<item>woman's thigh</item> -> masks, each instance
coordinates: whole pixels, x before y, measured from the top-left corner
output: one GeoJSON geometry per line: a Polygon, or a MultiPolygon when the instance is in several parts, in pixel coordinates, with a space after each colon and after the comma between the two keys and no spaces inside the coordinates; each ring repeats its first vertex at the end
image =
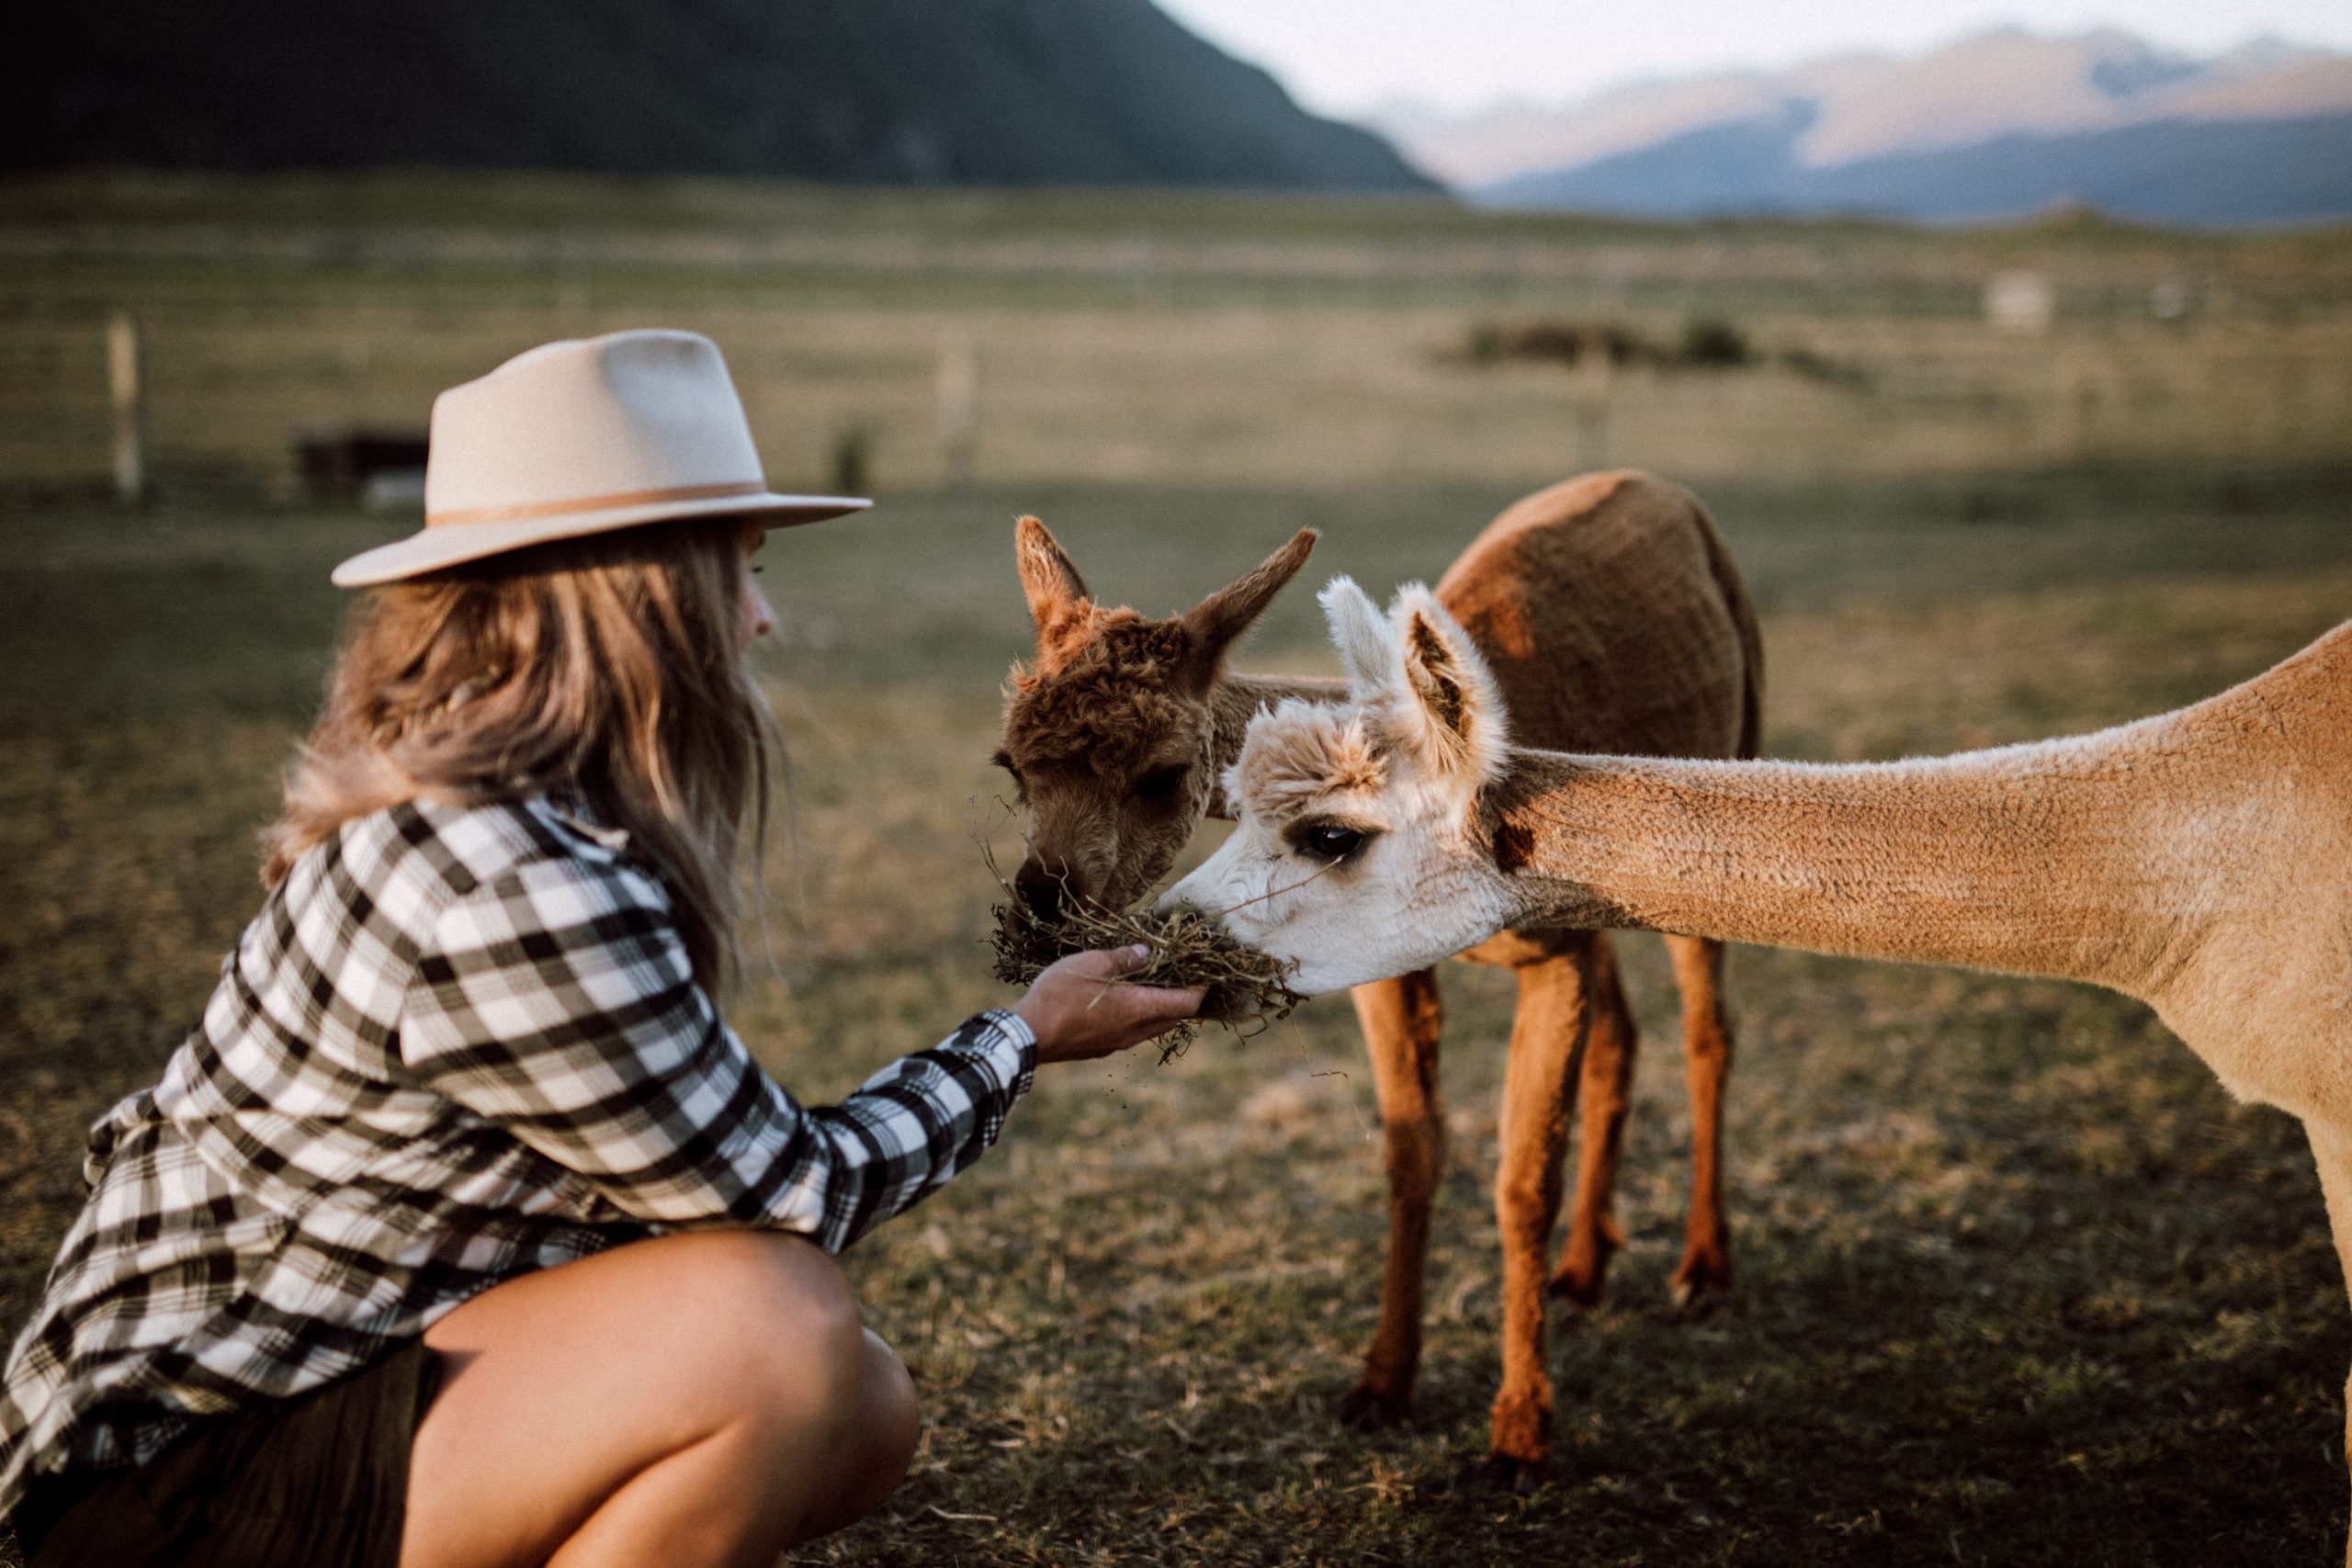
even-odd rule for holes
{"type": "Polygon", "coordinates": [[[794,1236],[746,1231],[712,1231],[653,1239],[508,1281],[456,1309],[428,1330],[425,1340],[442,1358],[443,1385],[413,1440],[401,1565],[417,1568],[543,1561],[622,1487],[665,1459],[752,1422],[762,1429],[758,1451],[785,1456],[774,1483],[730,1490],[730,1500],[767,1513],[745,1527],[763,1530],[813,1500],[794,1494],[820,1489],[825,1460],[853,1434],[873,1352],[839,1267],[817,1247],[794,1236]]]}

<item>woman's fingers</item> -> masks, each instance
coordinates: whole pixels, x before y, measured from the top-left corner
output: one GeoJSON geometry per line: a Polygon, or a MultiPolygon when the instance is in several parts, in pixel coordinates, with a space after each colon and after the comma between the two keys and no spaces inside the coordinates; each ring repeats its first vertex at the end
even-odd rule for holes
{"type": "Polygon", "coordinates": [[[1014,1011],[1027,1021],[1037,1039],[1039,1061],[1091,1059],[1132,1046],[1197,1013],[1205,995],[1205,987],[1143,987],[1121,979],[1148,963],[1149,950],[1138,945],[1071,954],[1043,971],[1014,1011]]]}

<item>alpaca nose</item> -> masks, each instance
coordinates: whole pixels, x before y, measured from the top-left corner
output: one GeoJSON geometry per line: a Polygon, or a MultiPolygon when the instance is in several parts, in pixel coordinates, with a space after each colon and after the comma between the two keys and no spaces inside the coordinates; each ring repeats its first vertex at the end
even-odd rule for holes
{"type": "Polygon", "coordinates": [[[1215,927],[1219,923],[1189,899],[1175,897],[1171,894],[1161,898],[1154,904],[1152,911],[1155,915],[1171,919],[1188,917],[1193,918],[1211,927],[1215,927]]]}
{"type": "Polygon", "coordinates": [[[1164,892],[1152,904],[1151,912],[1158,917],[1171,918],[1182,915],[1195,916],[1213,925],[1218,923],[1198,906],[1187,892],[1188,877],[1164,892]]]}
{"type": "Polygon", "coordinates": [[[1050,867],[1034,858],[1024,862],[1014,878],[1014,891],[1023,905],[1035,919],[1052,923],[1060,917],[1068,887],[1068,873],[1059,866],[1050,867]]]}

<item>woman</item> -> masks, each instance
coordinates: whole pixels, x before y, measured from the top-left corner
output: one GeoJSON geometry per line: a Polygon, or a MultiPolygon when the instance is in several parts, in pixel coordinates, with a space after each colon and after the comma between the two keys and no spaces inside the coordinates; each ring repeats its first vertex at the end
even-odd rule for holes
{"type": "Polygon", "coordinates": [[[34,1563],[314,1565],[757,1563],[877,1507],[902,1477],[918,1429],[909,1375],[860,1318],[832,1253],[936,1188],[991,1143],[1038,1062],[1095,1058],[1142,1041],[1198,1009],[1200,993],[1113,984],[1137,953],[1081,953],[1047,970],[1017,1007],[968,1019],[941,1045],[889,1066],[838,1107],[805,1110],[759,1071],[714,1010],[731,949],[739,840],[765,821],[762,710],[740,655],[771,623],[749,560],[767,527],[841,514],[865,502],[770,494],[718,350],[691,333],[634,333],[539,348],[435,400],[424,531],[344,564],[335,581],[379,590],[354,608],[321,720],[289,775],[285,814],[269,833],[268,897],[160,1084],[119,1104],[91,1133],[90,1197],[11,1356],[0,1404],[0,1492],[34,1563]]]}

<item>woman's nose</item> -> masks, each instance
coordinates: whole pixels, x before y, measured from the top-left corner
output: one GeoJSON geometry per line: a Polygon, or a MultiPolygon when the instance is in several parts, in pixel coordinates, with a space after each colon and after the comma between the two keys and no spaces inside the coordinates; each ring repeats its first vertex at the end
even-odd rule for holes
{"type": "Polygon", "coordinates": [[[757,583],[746,577],[741,609],[740,634],[742,641],[746,644],[770,634],[775,627],[775,612],[757,583]]]}

